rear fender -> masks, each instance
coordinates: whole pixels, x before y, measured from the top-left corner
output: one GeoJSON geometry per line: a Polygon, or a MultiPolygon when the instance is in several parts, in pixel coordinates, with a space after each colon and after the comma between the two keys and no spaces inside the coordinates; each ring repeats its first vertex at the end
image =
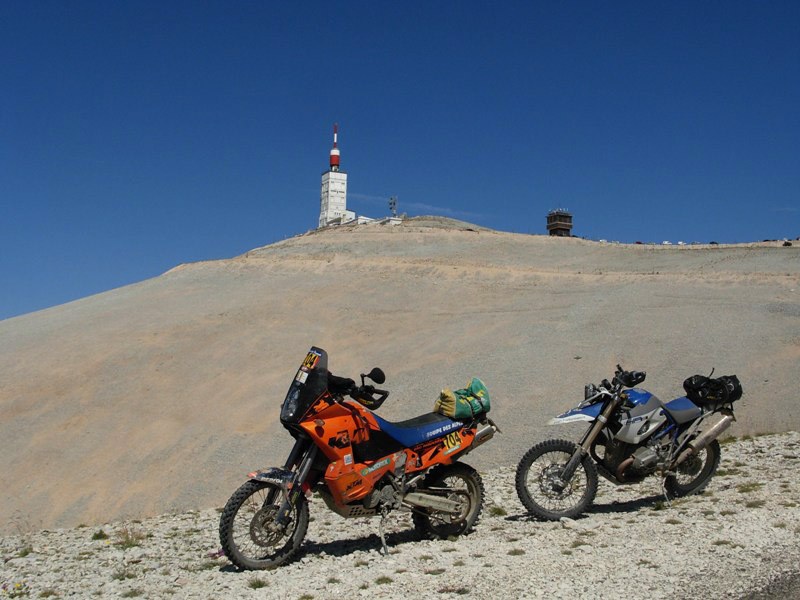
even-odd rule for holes
{"type": "Polygon", "coordinates": [[[551,419],[547,425],[564,424],[578,422],[591,422],[597,419],[604,404],[599,402],[585,407],[580,407],[574,408],[551,419]]]}
{"type": "MultiPolygon", "coordinates": [[[[497,430],[496,426],[488,421],[484,423],[473,425],[462,424],[459,428],[449,428],[446,434],[422,442],[410,448],[409,465],[413,465],[406,472],[416,472],[422,469],[428,469],[439,464],[450,464],[458,460],[493,437],[497,430]]],[[[458,427],[459,423],[453,422],[458,427]]]]}

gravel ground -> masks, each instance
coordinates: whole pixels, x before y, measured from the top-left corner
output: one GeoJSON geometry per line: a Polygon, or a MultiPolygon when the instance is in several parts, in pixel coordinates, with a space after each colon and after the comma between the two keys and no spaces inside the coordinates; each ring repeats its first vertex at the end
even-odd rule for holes
{"type": "Polygon", "coordinates": [[[451,541],[421,541],[415,538],[408,515],[391,515],[386,524],[390,555],[380,555],[377,519],[345,520],[327,510],[319,498],[312,499],[309,531],[300,557],[293,563],[269,572],[238,572],[219,553],[217,509],[210,509],[147,519],[71,529],[25,531],[25,523],[18,523],[20,533],[1,539],[0,597],[236,598],[317,599],[339,597],[405,598],[411,595],[448,598],[464,595],[480,598],[797,598],[800,550],[800,479],[800,433],[793,432],[725,442],[720,469],[704,494],[666,503],[657,478],[636,486],[616,487],[602,480],[594,508],[585,518],[552,523],[536,522],[525,515],[513,489],[514,466],[501,467],[482,473],[486,490],[485,510],[473,534],[451,541]]]}

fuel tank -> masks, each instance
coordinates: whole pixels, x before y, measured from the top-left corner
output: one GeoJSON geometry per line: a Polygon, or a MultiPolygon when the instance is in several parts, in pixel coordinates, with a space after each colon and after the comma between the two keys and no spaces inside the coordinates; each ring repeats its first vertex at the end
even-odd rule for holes
{"type": "Polygon", "coordinates": [[[664,406],[656,396],[643,389],[633,388],[625,392],[627,399],[620,412],[618,419],[620,427],[615,434],[615,439],[631,444],[638,445],[655,431],[666,419],[663,413],[664,406]]]}

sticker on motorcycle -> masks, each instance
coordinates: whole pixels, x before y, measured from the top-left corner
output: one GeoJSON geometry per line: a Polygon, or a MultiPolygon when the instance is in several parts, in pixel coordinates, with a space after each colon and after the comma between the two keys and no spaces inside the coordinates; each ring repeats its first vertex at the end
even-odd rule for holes
{"type": "Polygon", "coordinates": [[[344,464],[346,465],[350,465],[353,463],[353,459],[352,454],[346,454],[344,457],[344,464]]]}
{"type": "MultiPolygon", "coordinates": [[[[339,432],[336,436],[332,437],[328,440],[328,445],[331,447],[344,449],[351,445],[350,439],[349,435],[347,431],[339,432]]],[[[345,464],[352,464],[347,462],[345,457],[345,464]]]]}
{"type": "Polygon", "coordinates": [[[299,370],[296,376],[295,380],[302,384],[306,382],[308,375],[308,373],[301,370],[299,370]]]}
{"type": "Polygon", "coordinates": [[[457,431],[449,434],[443,438],[443,443],[447,449],[453,449],[459,447],[461,443],[461,438],[457,431]]]}
{"type": "Polygon", "coordinates": [[[354,481],[347,485],[345,492],[346,493],[363,484],[363,479],[359,479],[354,481]]]}
{"type": "Polygon", "coordinates": [[[364,476],[390,464],[391,460],[390,458],[387,458],[377,462],[370,467],[361,470],[361,475],[364,476]]]}
{"type": "Polygon", "coordinates": [[[458,422],[452,422],[452,423],[445,425],[439,427],[426,433],[426,438],[430,439],[434,437],[439,437],[441,434],[454,429],[460,429],[462,426],[462,424],[458,422]]]}
{"type": "Polygon", "coordinates": [[[318,362],[320,357],[320,355],[314,352],[309,352],[303,362],[301,368],[307,369],[309,370],[313,370],[318,362]]]}
{"type": "Polygon", "coordinates": [[[443,438],[443,442],[446,449],[445,455],[449,454],[453,452],[461,447],[461,437],[458,432],[454,432],[449,434],[443,438]]]}

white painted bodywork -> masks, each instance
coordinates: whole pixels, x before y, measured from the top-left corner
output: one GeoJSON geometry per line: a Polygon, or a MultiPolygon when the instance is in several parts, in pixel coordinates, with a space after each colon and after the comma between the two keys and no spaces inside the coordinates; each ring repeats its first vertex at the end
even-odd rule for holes
{"type": "Polygon", "coordinates": [[[578,413],[564,415],[560,415],[549,420],[547,424],[550,425],[563,424],[577,422],[589,422],[593,421],[597,418],[586,414],[577,412],[578,413]]]}

